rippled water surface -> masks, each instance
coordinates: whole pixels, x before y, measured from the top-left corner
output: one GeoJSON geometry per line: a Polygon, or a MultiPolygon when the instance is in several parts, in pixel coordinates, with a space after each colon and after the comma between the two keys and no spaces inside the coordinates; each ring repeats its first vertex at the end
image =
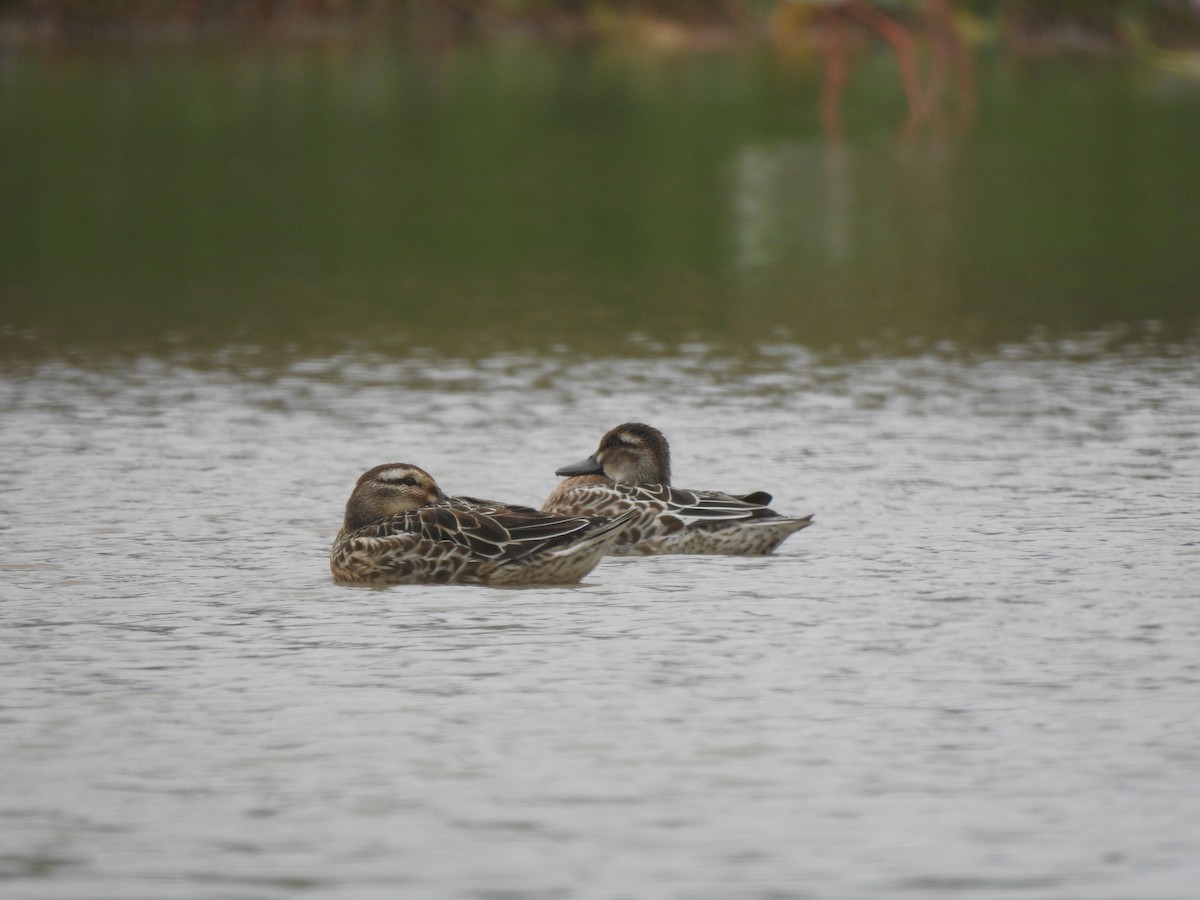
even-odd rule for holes
{"type": "Polygon", "coordinates": [[[847,88],[843,138],[821,131],[821,62],[766,51],[647,56],[600,47],[537,50],[523,42],[424,48],[383,44],[325,52],[269,47],[8,53],[0,67],[0,889],[2,900],[375,900],[925,900],[1194,900],[1200,880],[1200,294],[1200,90],[1156,61],[1035,60],[980,50],[974,118],[901,133],[904,102],[891,53],[859,54],[847,88]],[[774,557],[609,559],[573,589],[347,588],[331,584],[326,555],[354,479],[370,465],[397,460],[425,466],[447,491],[537,504],[611,425],[648,420],[671,437],[678,485],[773,493],[778,510],[817,516],[774,557]]]}
{"type": "Polygon", "coordinates": [[[6,367],[0,376],[2,523],[0,873],[6,898],[565,898],[1192,897],[1200,876],[1200,519],[1200,376],[1194,350],[1095,350],[1086,343],[1003,347],[993,353],[827,360],[788,345],[734,353],[706,345],[585,360],[554,352],[462,358],[355,355],[269,359],[250,351],[202,361],[164,355],[98,363],[57,357],[6,367]],[[816,513],[817,523],[767,559],[672,557],[604,561],[578,588],[501,590],[466,587],[350,589],[329,582],[326,553],[351,484],[366,466],[397,459],[426,466],[448,491],[537,503],[554,485],[553,468],[590,452],[603,429],[629,419],[654,422],[672,438],[680,486],[772,490],[778,510],[816,513]]]}

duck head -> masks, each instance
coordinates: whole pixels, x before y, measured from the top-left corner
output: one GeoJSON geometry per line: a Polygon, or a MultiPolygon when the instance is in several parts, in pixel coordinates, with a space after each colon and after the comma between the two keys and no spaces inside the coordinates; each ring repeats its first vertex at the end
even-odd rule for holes
{"type": "Polygon", "coordinates": [[[435,503],[448,498],[427,472],[416,466],[404,463],[390,463],[377,466],[367,471],[359,478],[346,505],[344,527],[348,532],[388,517],[435,503]]]}
{"type": "Polygon", "coordinates": [[[596,452],[586,459],[556,470],[556,474],[562,476],[602,474],[615,482],[628,484],[647,483],[670,484],[669,445],[662,433],[653,427],[639,423],[626,423],[610,430],[602,439],[596,452]]]}

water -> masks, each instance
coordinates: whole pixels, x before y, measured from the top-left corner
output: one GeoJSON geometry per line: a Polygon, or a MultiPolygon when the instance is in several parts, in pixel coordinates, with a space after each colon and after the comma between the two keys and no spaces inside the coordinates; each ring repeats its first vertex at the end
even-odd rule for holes
{"type": "Polygon", "coordinates": [[[971,126],[898,137],[904,104],[890,56],[860,58],[847,91],[845,142],[828,141],[817,122],[818,68],[757,53],[652,58],[502,44],[419,55],[403,49],[5,55],[0,70],[0,891],[7,900],[273,900],[284,897],[521,900],[894,898],[1190,900],[1200,877],[1200,521],[1200,293],[1200,91],[1148,64],[980,58],[978,117],[971,126]],[[771,559],[662,558],[606,560],[577,588],[343,588],[330,583],[326,555],[354,478],[377,462],[423,465],[450,492],[538,503],[554,485],[553,469],[588,454],[609,426],[647,420],[670,436],[680,486],[774,493],[778,510],[817,516],[771,559]]]}
{"type": "Polygon", "coordinates": [[[619,352],[631,332],[662,342],[790,340],[814,349],[851,348],[886,337],[978,345],[1024,340],[1037,327],[1068,334],[1152,321],[1182,337],[1195,326],[1200,278],[1200,90],[1152,67],[1063,60],[1034,65],[984,57],[979,62],[979,116],[968,130],[924,130],[908,141],[897,138],[904,111],[893,59],[884,54],[856,65],[846,105],[846,142],[830,143],[818,124],[819,65],[805,75],[766,54],[625,59],[610,52],[554,53],[521,46],[451,51],[433,61],[399,48],[324,55],[276,52],[6,58],[0,75],[0,326],[33,332],[51,349],[133,343],[138,349],[180,336],[219,347],[234,339],[271,346],[290,341],[323,353],[399,334],[405,346],[433,347],[450,356],[566,345],[596,353],[619,352]]]}
{"type": "Polygon", "coordinates": [[[109,365],[51,361],[0,380],[4,497],[0,858],[7,896],[24,898],[525,897],[1189,897],[1200,872],[1200,726],[1197,722],[1200,556],[1200,376],[1193,347],[1113,346],[1108,335],[1083,341],[1012,345],[987,358],[950,353],[835,361],[786,344],[744,355],[708,345],[598,360],[551,354],[403,360],[363,353],[289,359],[246,349],[213,366],[185,358],[140,358],[109,365]],[[631,418],[653,421],[673,440],[679,485],[773,490],[779,510],[817,513],[817,523],[769,559],[663,558],[606,560],[578,588],[497,590],[469,587],[354,589],[332,585],[325,564],[342,505],[359,470],[392,458],[425,465],[447,490],[537,502],[553,486],[553,468],[588,451],[605,427],[631,418]]]}

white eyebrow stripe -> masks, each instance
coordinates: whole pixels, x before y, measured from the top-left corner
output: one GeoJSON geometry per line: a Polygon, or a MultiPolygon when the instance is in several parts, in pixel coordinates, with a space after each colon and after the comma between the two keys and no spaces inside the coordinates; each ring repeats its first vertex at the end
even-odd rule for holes
{"type": "Polygon", "coordinates": [[[409,469],[399,468],[384,470],[377,476],[380,481],[400,481],[409,476],[415,477],[409,469]]]}

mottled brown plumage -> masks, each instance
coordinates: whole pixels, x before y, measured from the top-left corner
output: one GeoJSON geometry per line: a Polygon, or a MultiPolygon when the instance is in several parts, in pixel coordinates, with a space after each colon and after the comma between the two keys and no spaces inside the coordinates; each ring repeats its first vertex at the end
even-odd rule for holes
{"type": "Polygon", "coordinates": [[[373,467],[360,477],[346,506],[344,523],[332,546],[330,564],[334,581],[359,584],[448,583],[503,585],[575,583],[590,572],[615,542],[633,515],[606,517],[552,514],[526,507],[464,497],[448,498],[424,470],[402,462],[373,467]]]}
{"type": "Polygon", "coordinates": [[[668,441],[656,428],[638,423],[626,423],[607,432],[594,455],[576,464],[560,468],[555,474],[570,476],[557,486],[542,506],[545,511],[559,514],[610,516],[632,514],[632,520],[610,552],[617,555],[684,554],[761,555],[772,553],[786,538],[812,523],[813,516],[788,517],[770,510],[771,495],[762,491],[739,496],[715,491],[684,490],[670,486],[670,457],[668,441]]]}

